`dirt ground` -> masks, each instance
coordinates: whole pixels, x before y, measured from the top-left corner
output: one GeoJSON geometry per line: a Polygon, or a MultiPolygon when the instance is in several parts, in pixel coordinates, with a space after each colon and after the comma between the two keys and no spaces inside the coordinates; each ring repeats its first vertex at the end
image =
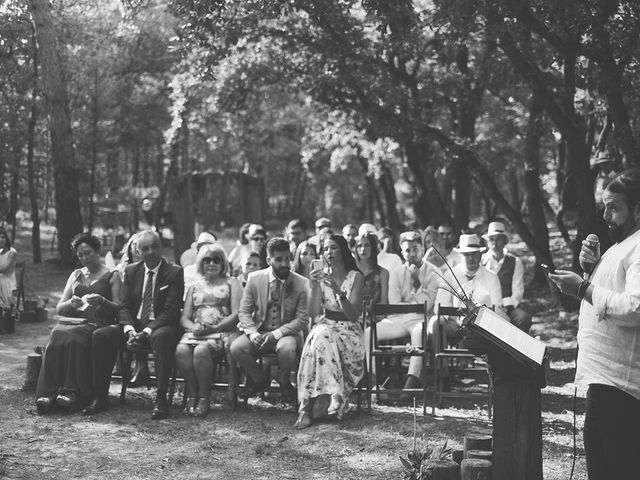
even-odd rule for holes
{"type": "MultiPolygon", "coordinates": [[[[33,394],[22,392],[27,355],[38,345],[45,345],[53,320],[44,323],[17,324],[15,334],[0,336],[0,478],[15,479],[101,478],[128,479],[174,478],[197,479],[401,479],[400,455],[405,456],[413,443],[414,419],[412,408],[374,405],[371,412],[352,412],[341,423],[319,423],[304,431],[292,429],[296,412],[274,401],[254,401],[246,411],[241,407],[235,411],[223,404],[216,403],[206,420],[183,417],[176,400],[170,420],[150,421],[154,390],[142,388],[129,390],[126,405],[118,405],[119,382],[111,386],[111,410],[88,419],[76,413],[56,413],[40,417],[35,410],[33,394]]],[[[569,479],[573,456],[573,387],[576,323],[574,314],[559,315],[547,293],[534,293],[525,306],[535,314],[533,332],[549,345],[552,360],[549,382],[542,395],[544,479],[569,479]]],[[[437,410],[435,418],[418,408],[416,427],[419,445],[439,446],[447,439],[450,446],[460,446],[465,433],[491,433],[491,423],[486,416],[486,406],[457,402],[454,407],[437,410]]],[[[49,299],[50,315],[69,274],[46,263],[40,266],[28,265],[27,282],[41,297],[49,299]]],[[[582,442],[584,398],[577,398],[577,455],[574,479],[586,479],[582,442]]],[[[16,243],[23,253],[28,249],[27,237],[16,243]]]]}

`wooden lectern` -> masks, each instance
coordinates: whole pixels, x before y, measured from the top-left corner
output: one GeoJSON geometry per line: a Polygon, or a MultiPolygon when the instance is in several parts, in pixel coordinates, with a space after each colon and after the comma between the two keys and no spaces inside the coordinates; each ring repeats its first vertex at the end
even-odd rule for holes
{"type": "Polygon", "coordinates": [[[548,362],[546,345],[523,332],[489,308],[479,307],[466,316],[463,322],[465,334],[464,345],[476,354],[486,353],[494,378],[494,397],[492,475],[493,480],[542,480],[542,449],[541,388],[545,387],[548,362]]]}

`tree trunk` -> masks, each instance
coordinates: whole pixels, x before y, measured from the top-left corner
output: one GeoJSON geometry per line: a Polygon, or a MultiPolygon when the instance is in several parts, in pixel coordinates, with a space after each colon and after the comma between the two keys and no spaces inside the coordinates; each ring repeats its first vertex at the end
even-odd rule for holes
{"type": "MultiPolygon", "coordinates": [[[[530,226],[537,244],[544,250],[545,256],[541,258],[536,257],[536,267],[541,263],[552,265],[551,254],[549,248],[549,234],[543,205],[545,201],[540,185],[539,156],[540,140],[544,132],[543,115],[542,107],[535,93],[531,98],[529,105],[529,119],[526,132],[524,156],[525,171],[524,176],[524,181],[526,196],[526,204],[529,216],[530,226]]],[[[546,276],[539,268],[535,268],[533,283],[546,285],[546,276]]]]}
{"type": "Polygon", "coordinates": [[[66,85],[63,75],[61,60],[58,49],[50,3],[46,0],[29,0],[29,6],[34,23],[42,69],[41,70],[48,111],[49,126],[51,141],[52,164],[54,173],[57,233],[59,239],[58,250],[62,264],[72,266],[74,261],[69,245],[74,235],[82,231],[82,221],[80,209],[78,179],[74,157],[74,151],[66,85]]]}
{"type": "Polygon", "coordinates": [[[32,231],[32,242],[33,264],[39,264],[42,262],[40,237],[40,221],[38,203],[37,185],[35,177],[34,166],[34,155],[35,129],[37,121],[37,91],[38,69],[38,60],[35,33],[35,29],[32,34],[33,52],[33,84],[30,115],[28,123],[27,134],[27,177],[29,188],[29,195],[31,207],[32,231]]]}
{"type": "Polygon", "coordinates": [[[386,215],[382,215],[383,223],[391,228],[396,232],[402,231],[403,227],[398,213],[397,204],[397,197],[395,191],[395,187],[391,171],[386,165],[382,165],[382,173],[379,182],[381,186],[385,200],[386,211],[386,215]]]}
{"type": "Polygon", "coordinates": [[[16,215],[18,207],[18,201],[20,166],[20,161],[22,153],[22,148],[17,142],[13,149],[13,161],[14,159],[13,175],[11,183],[11,190],[9,220],[12,226],[11,235],[11,239],[12,243],[15,242],[16,232],[16,215]]]}
{"type": "Polygon", "coordinates": [[[430,203],[429,193],[433,193],[427,187],[425,183],[425,173],[423,165],[422,152],[414,142],[408,141],[404,146],[407,164],[413,176],[413,184],[416,194],[416,198],[414,204],[414,211],[417,220],[425,225],[429,224],[432,220],[431,213],[435,213],[440,209],[430,203]]]}
{"type": "Polygon", "coordinates": [[[92,107],[92,133],[91,156],[90,186],[89,203],[89,210],[88,231],[91,232],[93,228],[94,220],[94,196],[96,192],[96,172],[97,154],[98,132],[98,117],[99,113],[98,106],[98,73],[96,68],[94,72],[92,107]]]}

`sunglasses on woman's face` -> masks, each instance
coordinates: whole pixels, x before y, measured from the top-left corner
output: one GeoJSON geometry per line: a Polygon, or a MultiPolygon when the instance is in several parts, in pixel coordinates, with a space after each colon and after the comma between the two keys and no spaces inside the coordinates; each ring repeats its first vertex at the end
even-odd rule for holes
{"type": "Polygon", "coordinates": [[[217,257],[206,257],[204,258],[203,259],[203,264],[208,264],[212,263],[217,264],[219,265],[223,263],[223,261],[221,258],[217,257]]]}

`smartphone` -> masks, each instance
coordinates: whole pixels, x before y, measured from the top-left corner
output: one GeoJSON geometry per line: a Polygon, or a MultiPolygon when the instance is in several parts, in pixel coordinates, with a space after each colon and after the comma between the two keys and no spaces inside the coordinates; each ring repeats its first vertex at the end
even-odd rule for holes
{"type": "Polygon", "coordinates": [[[540,264],[541,267],[547,275],[551,273],[555,273],[555,268],[545,264],[540,264]]]}
{"type": "Polygon", "coordinates": [[[321,270],[323,267],[323,260],[321,259],[313,259],[311,263],[311,270],[321,270]]]}

